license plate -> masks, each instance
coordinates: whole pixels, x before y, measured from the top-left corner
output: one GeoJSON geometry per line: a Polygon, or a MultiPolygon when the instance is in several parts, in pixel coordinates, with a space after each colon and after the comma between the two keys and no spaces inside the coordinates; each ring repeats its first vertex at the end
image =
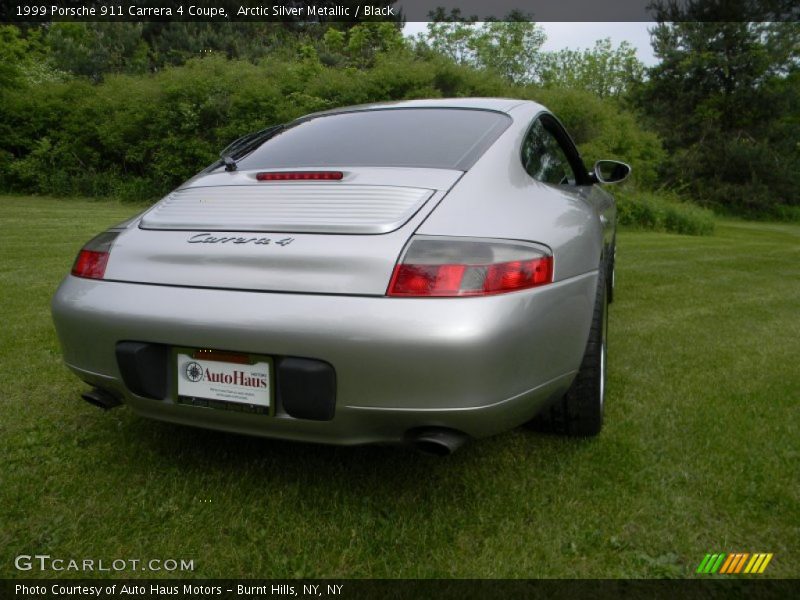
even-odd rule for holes
{"type": "Polygon", "coordinates": [[[272,387],[271,361],[267,357],[203,350],[194,351],[181,349],[176,352],[178,402],[189,404],[236,410],[251,410],[258,413],[269,413],[272,387]]]}

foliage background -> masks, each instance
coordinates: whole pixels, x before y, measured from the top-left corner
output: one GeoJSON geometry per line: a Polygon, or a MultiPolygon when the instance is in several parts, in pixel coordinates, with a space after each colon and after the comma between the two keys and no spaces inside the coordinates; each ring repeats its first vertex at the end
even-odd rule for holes
{"type": "Polygon", "coordinates": [[[533,99],[551,108],[572,132],[588,166],[599,158],[616,158],[634,165],[634,175],[621,198],[638,206],[627,215],[637,215],[654,205],[647,198],[680,212],[687,200],[726,214],[800,220],[800,200],[794,186],[800,170],[800,29],[797,23],[671,23],[667,11],[653,31],[654,50],[661,63],[648,70],[636,59],[633,47],[600,39],[592,49],[543,53],[544,32],[521,15],[510,15],[507,21],[478,24],[444,12],[416,39],[404,38],[399,23],[321,24],[57,23],[44,27],[0,26],[0,191],[57,195],[111,196],[134,200],[155,200],[216,159],[219,149],[243,134],[317,110],[358,103],[428,97],[499,96],[533,99]]]}

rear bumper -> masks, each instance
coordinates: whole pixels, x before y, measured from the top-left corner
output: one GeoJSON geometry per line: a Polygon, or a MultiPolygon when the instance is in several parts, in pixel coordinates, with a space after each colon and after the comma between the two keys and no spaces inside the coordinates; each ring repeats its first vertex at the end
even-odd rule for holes
{"type": "Polygon", "coordinates": [[[93,373],[68,365],[73,372],[86,382],[105,389],[114,390],[124,396],[126,403],[139,415],[157,420],[235,433],[300,441],[347,445],[378,443],[402,443],[411,430],[432,427],[439,427],[461,431],[472,437],[483,437],[513,428],[532,418],[543,404],[563,394],[575,373],[562,376],[535,389],[492,405],[466,408],[436,409],[386,409],[351,406],[338,406],[333,421],[317,421],[294,419],[285,415],[263,416],[181,405],[170,401],[151,400],[130,394],[118,379],[93,373]]]}
{"type": "Polygon", "coordinates": [[[544,404],[567,388],[581,360],[588,333],[597,273],[591,273],[542,288],[487,298],[441,299],[410,299],[252,292],[98,281],[67,277],[53,299],[53,316],[67,365],[85,382],[118,392],[135,411],[150,418],[228,431],[308,441],[347,444],[401,441],[411,428],[435,426],[456,429],[476,438],[507,430],[531,418],[544,404]],[[135,395],[124,386],[115,354],[116,343],[126,340],[323,360],[335,367],[337,387],[334,419],[324,422],[293,418],[278,411],[273,417],[174,404],[172,389],[165,400],[154,400],[135,395]]]}

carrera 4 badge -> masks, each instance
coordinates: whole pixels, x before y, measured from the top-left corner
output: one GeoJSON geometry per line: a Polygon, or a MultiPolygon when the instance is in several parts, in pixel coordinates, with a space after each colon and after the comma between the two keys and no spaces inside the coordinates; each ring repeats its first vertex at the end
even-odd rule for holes
{"type": "Polygon", "coordinates": [[[231,243],[236,244],[272,245],[287,246],[293,242],[295,238],[289,237],[280,239],[276,239],[265,237],[252,237],[224,236],[216,237],[209,233],[199,233],[188,238],[187,243],[194,244],[200,243],[221,244],[231,243]]]}

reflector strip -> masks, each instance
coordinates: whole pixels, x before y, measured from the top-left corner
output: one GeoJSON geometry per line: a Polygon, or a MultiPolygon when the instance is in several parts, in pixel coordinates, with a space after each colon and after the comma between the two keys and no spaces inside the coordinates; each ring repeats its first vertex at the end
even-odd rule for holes
{"type": "Polygon", "coordinates": [[[203,349],[204,350],[198,350],[193,353],[192,358],[198,359],[241,364],[250,364],[251,362],[249,356],[245,354],[203,349]]]}
{"type": "Polygon", "coordinates": [[[101,279],[103,278],[109,255],[108,252],[100,252],[84,249],[80,251],[72,269],[71,274],[78,277],[86,278],[101,279]]]}

